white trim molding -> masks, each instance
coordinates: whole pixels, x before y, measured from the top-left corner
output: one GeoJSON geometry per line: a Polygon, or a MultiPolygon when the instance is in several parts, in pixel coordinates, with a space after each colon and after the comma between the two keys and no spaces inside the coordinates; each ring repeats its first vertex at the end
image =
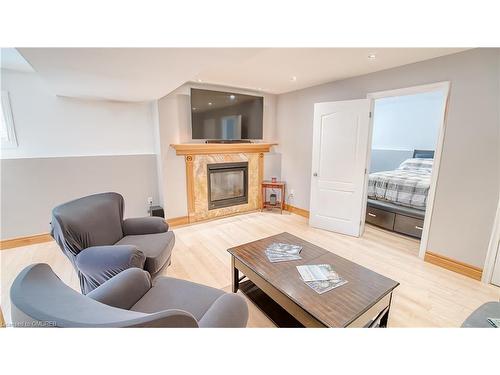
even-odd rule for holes
{"type": "Polygon", "coordinates": [[[489,243],[481,280],[484,283],[491,283],[492,278],[496,260],[496,257],[499,256],[498,252],[500,240],[500,195],[499,199],[495,218],[489,243]]]}
{"type": "MultiPolygon", "coordinates": [[[[443,92],[442,118],[435,150],[433,168],[431,176],[431,182],[429,190],[422,234],[419,253],[419,257],[423,259],[427,250],[430,227],[432,219],[435,193],[439,171],[446,126],[446,118],[450,88],[451,85],[449,81],[439,82],[410,87],[391,90],[369,93],[367,94],[367,98],[372,100],[371,110],[373,114],[374,102],[377,99],[398,96],[411,95],[429,92],[438,91],[443,92]]],[[[373,127],[374,115],[372,115],[370,123],[370,144],[367,146],[371,148],[371,135],[373,131],[373,127]]],[[[367,162],[367,169],[370,165],[370,159],[367,162]]],[[[367,193],[364,193],[365,199],[367,199],[367,193]]],[[[369,152],[370,157],[371,159],[371,152],[369,152]]],[[[367,181],[365,185],[367,186],[367,181]]]]}
{"type": "Polygon", "coordinates": [[[1,143],[1,148],[17,148],[18,144],[14,124],[11,106],[10,103],[10,99],[8,91],[1,90],[1,105],[2,127],[6,126],[5,127],[5,138],[2,134],[1,143]]]}

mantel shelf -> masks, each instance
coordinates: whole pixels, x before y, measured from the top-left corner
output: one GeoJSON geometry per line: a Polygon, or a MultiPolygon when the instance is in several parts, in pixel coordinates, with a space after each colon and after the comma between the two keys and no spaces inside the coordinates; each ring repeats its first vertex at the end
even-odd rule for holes
{"type": "Polygon", "coordinates": [[[177,155],[193,155],[216,154],[241,153],[260,153],[269,152],[271,147],[277,145],[277,143],[233,143],[229,144],[215,143],[188,143],[184,144],[171,144],[170,146],[175,149],[177,155]]]}

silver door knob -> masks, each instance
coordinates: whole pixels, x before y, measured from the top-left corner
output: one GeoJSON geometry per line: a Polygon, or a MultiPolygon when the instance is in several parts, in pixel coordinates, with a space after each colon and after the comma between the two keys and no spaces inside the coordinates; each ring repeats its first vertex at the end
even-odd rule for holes
{"type": "Polygon", "coordinates": [[[316,173],[315,171],[313,174],[314,177],[317,177],[318,175],[317,171],[316,173]]]}

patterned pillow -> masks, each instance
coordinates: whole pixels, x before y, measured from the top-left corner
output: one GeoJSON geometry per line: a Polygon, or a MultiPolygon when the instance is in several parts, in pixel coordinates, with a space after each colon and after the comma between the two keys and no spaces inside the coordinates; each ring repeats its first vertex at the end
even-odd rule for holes
{"type": "Polygon", "coordinates": [[[420,170],[431,171],[433,166],[433,159],[427,158],[409,158],[411,159],[407,159],[403,162],[402,162],[398,168],[400,170],[420,170]]]}

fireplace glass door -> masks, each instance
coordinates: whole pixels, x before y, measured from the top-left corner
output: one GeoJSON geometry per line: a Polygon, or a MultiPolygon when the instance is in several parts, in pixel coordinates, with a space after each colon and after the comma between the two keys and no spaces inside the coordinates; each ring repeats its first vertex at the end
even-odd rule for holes
{"type": "Polygon", "coordinates": [[[248,162],[240,162],[238,163],[220,163],[207,165],[208,179],[208,208],[212,209],[231,206],[241,204],[248,203],[248,162]]]}

